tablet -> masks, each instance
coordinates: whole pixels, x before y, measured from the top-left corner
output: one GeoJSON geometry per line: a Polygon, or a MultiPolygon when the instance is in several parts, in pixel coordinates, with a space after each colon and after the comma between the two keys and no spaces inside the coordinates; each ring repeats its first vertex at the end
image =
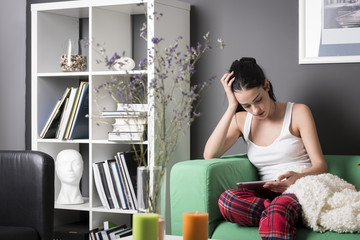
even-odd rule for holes
{"type": "Polygon", "coordinates": [[[263,187],[264,184],[268,182],[275,182],[275,180],[272,180],[268,181],[260,181],[242,182],[238,182],[237,184],[238,188],[246,188],[254,191],[258,193],[262,196],[271,197],[278,195],[280,194],[278,193],[277,193],[263,187]]]}

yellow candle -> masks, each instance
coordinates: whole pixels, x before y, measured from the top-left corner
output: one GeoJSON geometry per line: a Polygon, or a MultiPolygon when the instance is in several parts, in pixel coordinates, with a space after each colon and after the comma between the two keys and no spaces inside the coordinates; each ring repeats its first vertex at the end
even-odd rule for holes
{"type": "Polygon", "coordinates": [[[196,212],[186,212],[188,213],[183,213],[183,240],[207,240],[208,238],[208,213],[196,212]]]}
{"type": "Polygon", "coordinates": [[[133,215],[133,240],[158,240],[159,233],[158,214],[148,213],[138,213],[133,215]]]}

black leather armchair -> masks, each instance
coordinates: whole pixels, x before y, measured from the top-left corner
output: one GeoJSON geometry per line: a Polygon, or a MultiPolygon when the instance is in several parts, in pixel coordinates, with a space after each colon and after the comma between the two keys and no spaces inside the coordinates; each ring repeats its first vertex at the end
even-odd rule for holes
{"type": "Polygon", "coordinates": [[[0,240],[51,240],[53,233],[54,199],[54,161],[52,157],[44,153],[35,151],[0,151],[0,240]]]}

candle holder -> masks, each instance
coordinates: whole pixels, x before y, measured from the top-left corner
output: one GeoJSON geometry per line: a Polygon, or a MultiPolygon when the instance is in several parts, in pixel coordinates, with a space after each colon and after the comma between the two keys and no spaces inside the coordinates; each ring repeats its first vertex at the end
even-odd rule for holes
{"type": "Polygon", "coordinates": [[[80,54],[79,51],[79,44],[83,42],[84,41],[76,41],[72,39],[68,39],[64,45],[64,54],[60,56],[60,68],[61,70],[66,72],[79,71],[85,71],[87,68],[87,61],[86,56],[80,54]]]}
{"type": "Polygon", "coordinates": [[[137,192],[138,208],[140,212],[156,213],[160,217],[158,218],[159,232],[159,240],[164,240],[165,230],[165,184],[166,169],[158,166],[146,167],[137,167],[137,192]]]}

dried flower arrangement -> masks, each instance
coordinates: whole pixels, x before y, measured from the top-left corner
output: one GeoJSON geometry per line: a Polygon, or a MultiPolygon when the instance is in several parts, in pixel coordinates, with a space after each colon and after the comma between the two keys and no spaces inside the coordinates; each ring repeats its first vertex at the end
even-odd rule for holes
{"type": "MultiPolygon", "coordinates": [[[[158,180],[153,188],[154,194],[150,194],[149,207],[149,212],[157,212],[158,206],[158,196],[161,188],[160,184],[166,169],[179,141],[180,137],[185,134],[189,126],[200,114],[197,110],[196,104],[201,96],[201,92],[205,90],[216,76],[211,76],[208,80],[196,85],[191,84],[191,76],[196,72],[195,65],[204,54],[213,48],[210,44],[209,32],[203,36],[203,43],[198,42],[196,47],[186,46],[186,51],[180,50],[181,36],[174,40],[172,44],[168,46],[163,46],[164,39],[160,37],[156,37],[152,38],[153,48],[147,50],[151,52],[148,58],[140,61],[138,74],[133,74],[131,78],[126,80],[119,75],[112,76],[112,81],[104,83],[96,87],[95,92],[101,92],[106,91],[116,102],[128,105],[129,111],[132,111],[132,104],[141,103],[148,103],[148,112],[154,115],[154,127],[156,131],[153,136],[155,140],[156,153],[154,157],[154,165],[162,168],[162,170],[158,180]],[[149,66],[153,66],[154,73],[150,79],[146,71],[149,66]]],[[[125,54],[119,55],[115,52],[110,58],[106,52],[105,47],[97,43],[96,47],[99,53],[103,56],[103,60],[97,62],[104,64],[111,70],[117,70],[119,67],[115,64],[119,64],[117,60],[125,56],[125,54]]],[[[146,158],[146,148],[140,146],[140,153],[138,157],[141,166],[147,166],[148,162],[146,158]]],[[[147,41],[147,26],[145,22],[140,30],[140,36],[147,41]]],[[[145,17],[150,18],[158,19],[162,17],[162,13],[154,13],[153,15],[145,17]]],[[[225,44],[220,38],[217,42],[220,49],[224,48],[225,44]]],[[[139,144],[135,142],[132,147],[138,151],[139,144]]],[[[147,189],[149,192],[149,185],[147,189]]]]}

